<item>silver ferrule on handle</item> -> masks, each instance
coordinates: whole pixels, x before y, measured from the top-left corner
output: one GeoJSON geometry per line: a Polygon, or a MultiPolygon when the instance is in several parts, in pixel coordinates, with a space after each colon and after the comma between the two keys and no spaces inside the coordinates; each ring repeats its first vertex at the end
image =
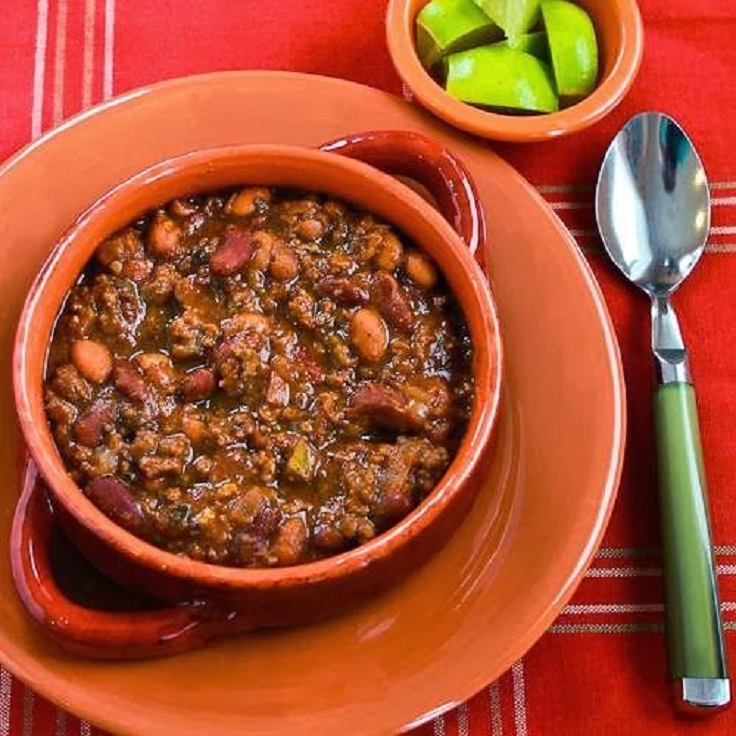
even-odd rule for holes
{"type": "Polygon", "coordinates": [[[684,344],[676,314],[667,296],[656,295],[652,297],[652,348],[657,366],[658,376],[660,384],[679,383],[692,383],[692,379],[687,351],[684,344]]]}
{"type": "Polygon", "coordinates": [[[721,710],[729,705],[731,696],[730,691],[730,680],[726,677],[721,678],[683,678],[673,683],[676,689],[673,694],[675,701],[682,712],[692,715],[704,715],[721,710]]]}

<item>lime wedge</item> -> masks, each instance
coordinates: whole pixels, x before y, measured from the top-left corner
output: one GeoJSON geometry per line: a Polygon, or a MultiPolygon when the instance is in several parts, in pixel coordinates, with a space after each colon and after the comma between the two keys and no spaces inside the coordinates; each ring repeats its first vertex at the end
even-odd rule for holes
{"type": "Polygon", "coordinates": [[[588,13],[580,7],[566,0],[542,0],[541,7],[542,19],[547,35],[552,66],[558,91],[563,103],[570,104],[590,94],[596,85],[598,73],[598,48],[594,26],[588,13]]]}
{"type": "Polygon", "coordinates": [[[546,64],[534,56],[503,44],[495,44],[476,48],[450,55],[447,59],[447,74],[446,89],[449,94],[464,102],[507,111],[537,113],[557,111],[559,105],[551,73],[546,64]]]}
{"type": "Polygon", "coordinates": [[[416,39],[417,51],[424,66],[429,69],[447,54],[498,40],[502,35],[500,28],[471,0],[431,0],[419,13],[416,20],[416,39]]]}
{"type": "Polygon", "coordinates": [[[545,34],[541,31],[522,34],[513,40],[506,40],[500,43],[532,55],[545,61],[549,61],[549,52],[545,34]]]}
{"type": "Polygon", "coordinates": [[[474,0],[479,7],[498,25],[504,30],[507,37],[513,41],[523,34],[531,30],[539,19],[540,0],[474,0]]]}

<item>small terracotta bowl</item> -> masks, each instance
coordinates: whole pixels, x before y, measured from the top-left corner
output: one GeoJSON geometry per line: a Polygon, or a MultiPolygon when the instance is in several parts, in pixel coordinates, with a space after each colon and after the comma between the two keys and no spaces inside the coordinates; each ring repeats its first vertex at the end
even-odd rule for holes
{"type": "Polygon", "coordinates": [[[516,142],[540,141],[574,133],[591,125],[605,116],[621,101],[633,82],[640,65],[643,51],[643,25],[636,0],[574,0],[591,14],[596,29],[599,46],[600,62],[599,84],[590,95],[578,103],[558,112],[531,116],[496,114],[456,100],[433,80],[421,63],[415,49],[415,17],[428,0],[390,0],[387,13],[387,38],[389,50],[396,69],[414,98],[433,113],[455,127],[485,138],[516,142]]]}
{"type": "Polygon", "coordinates": [[[280,145],[235,146],[196,152],[160,163],[121,184],[86,211],[55,247],[32,286],[20,319],[14,351],[15,398],[20,425],[35,469],[28,471],[14,520],[11,544],[14,581],[23,602],[35,622],[65,648],[96,657],[138,657],[173,653],[197,646],[211,638],[257,627],[299,624],[328,617],[398,581],[438,550],[461,521],[477,493],[477,475],[484,472],[499,404],[501,349],[496,311],[486,278],[472,255],[485,236],[483,220],[472,183],[463,165],[436,143],[411,132],[387,132],[359,134],[324,146],[321,151],[280,145]],[[244,184],[291,187],[321,192],[357,205],[391,222],[434,258],[464,312],[474,349],[475,400],[468,428],[455,459],[431,495],[398,524],[366,545],[321,561],[280,569],[237,569],[203,563],[166,552],[132,535],[109,519],[85,497],[67,473],[53,441],[44,410],[42,381],[52,327],[65,297],[101,240],[148,210],[179,196],[244,184]],[[130,589],[174,604],[155,610],[120,613],[85,609],[66,597],[55,583],[50,558],[51,511],[65,533],[88,559],[112,579],[130,589]],[[440,212],[407,185],[375,167],[419,181],[434,196],[440,212]]]}

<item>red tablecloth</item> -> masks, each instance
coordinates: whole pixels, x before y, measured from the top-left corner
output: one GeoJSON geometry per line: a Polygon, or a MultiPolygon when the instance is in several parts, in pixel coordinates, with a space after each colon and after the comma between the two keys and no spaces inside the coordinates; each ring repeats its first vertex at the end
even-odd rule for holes
{"type": "MultiPolygon", "coordinates": [[[[651,373],[646,302],[624,286],[601,256],[591,208],[592,186],[602,155],[615,130],[635,111],[660,108],[680,120],[700,148],[713,186],[713,226],[706,256],[678,299],[699,393],[704,450],[709,476],[727,640],[736,658],[736,506],[732,503],[736,463],[736,343],[729,328],[736,323],[736,173],[731,114],[736,112],[736,8],[730,0],[641,0],[646,29],[646,49],[642,69],[631,93],[616,112],[592,129],[565,141],[523,147],[497,146],[497,150],[535,183],[573,232],[600,279],[618,331],[629,390],[629,445],[619,500],[602,547],[574,599],[540,642],[502,678],[457,710],[420,729],[416,733],[478,736],[574,734],[736,734],[736,708],[708,721],[690,722],[675,718],[667,700],[664,641],[650,411],[651,373]]],[[[343,77],[398,93],[402,90],[385,48],[383,21],[386,3],[375,0],[71,0],[5,0],[0,25],[0,156],[5,156],[65,118],[116,93],[165,78],[219,69],[252,68],[286,69],[343,77]]],[[[53,707],[2,669],[0,673],[0,734],[89,734],[97,729],[53,707]]]]}

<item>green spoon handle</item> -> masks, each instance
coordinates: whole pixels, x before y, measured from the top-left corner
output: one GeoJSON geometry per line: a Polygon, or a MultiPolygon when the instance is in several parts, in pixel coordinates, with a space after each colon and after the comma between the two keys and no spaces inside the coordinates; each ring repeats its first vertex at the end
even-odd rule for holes
{"type": "Polygon", "coordinates": [[[727,705],[730,699],[729,686],[718,595],[716,570],[712,553],[708,503],[694,388],[690,383],[674,382],[659,386],[655,395],[655,419],[657,443],[663,542],[663,558],[670,676],[677,684],[679,702],[688,709],[712,711],[727,705]]]}

